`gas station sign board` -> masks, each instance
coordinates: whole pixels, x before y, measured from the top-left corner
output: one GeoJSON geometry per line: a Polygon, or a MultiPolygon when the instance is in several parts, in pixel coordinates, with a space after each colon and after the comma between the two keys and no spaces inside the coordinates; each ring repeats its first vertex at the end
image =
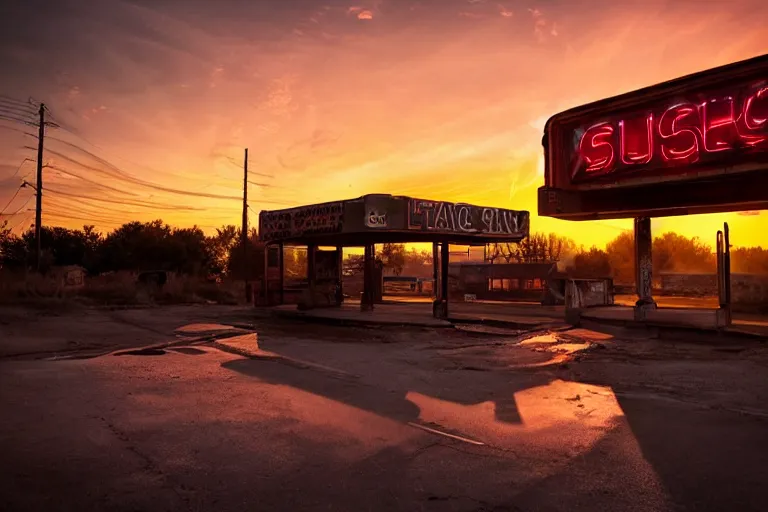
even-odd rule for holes
{"type": "MultiPolygon", "coordinates": [[[[639,210],[664,210],[668,214],[677,214],[699,209],[722,211],[738,209],[739,198],[721,198],[682,201],[677,205],[673,197],[661,197],[683,193],[682,183],[709,181],[723,179],[734,185],[737,181],[725,175],[758,173],[768,175],[768,55],[737,63],[706,71],[580,107],[555,115],[547,122],[544,139],[546,167],[545,186],[540,189],[540,214],[556,216],[577,216],[620,217],[622,207],[613,201],[601,201],[607,189],[613,190],[614,196],[625,194],[624,189],[653,186],[653,194],[660,201],[645,208],[636,200],[626,204],[627,216],[637,214],[639,210]],[[561,211],[564,202],[573,212],[555,211],[559,201],[561,211]]],[[[742,197],[747,202],[754,207],[754,197],[742,197]]],[[[768,202],[768,190],[759,199],[768,202]]]]}

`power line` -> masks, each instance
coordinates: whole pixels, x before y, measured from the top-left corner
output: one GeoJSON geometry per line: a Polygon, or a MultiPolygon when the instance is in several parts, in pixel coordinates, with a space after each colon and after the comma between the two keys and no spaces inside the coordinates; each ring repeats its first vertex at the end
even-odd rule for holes
{"type": "Polygon", "coordinates": [[[82,195],[55,189],[49,187],[45,189],[50,193],[76,198],[121,205],[123,204],[164,210],[179,211],[204,211],[206,208],[175,205],[170,205],[143,201],[121,200],[117,200],[113,198],[106,198],[82,195]]]}
{"type": "Polygon", "coordinates": [[[31,137],[37,137],[36,135],[12,126],[0,125],[0,129],[8,130],[17,132],[31,137]]]}
{"type": "Polygon", "coordinates": [[[187,191],[164,186],[147,181],[131,176],[113,165],[94,155],[94,157],[108,166],[116,170],[116,172],[112,172],[86,164],[55,150],[48,149],[48,152],[60,157],[74,164],[93,171],[101,173],[115,179],[128,183],[172,194],[195,197],[230,200],[235,200],[240,201],[241,197],[219,194],[187,191]]]}
{"type": "Polygon", "coordinates": [[[275,185],[263,183],[255,182],[248,180],[247,182],[252,185],[267,188],[283,188],[281,187],[276,187],[275,185]]]}
{"type": "Polygon", "coordinates": [[[15,103],[21,105],[30,105],[35,106],[35,105],[32,98],[31,98],[27,101],[19,100],[8,95],[4,94],[0,94],[0,99],[11,103],[15,103]]]}
{"type": "MultiPolygon", "coordinates": [[[[239,169],[240,165],[233,157],[225,156],[225,159],[230,163],[239,169]]],[[[250,172],[250,174],[263,177],[270,178],[274,178],[274,175],[256,172],[250,172]]],[[[248,163],[254,163],[249,160],[248,163]]]]}
{"type": "Polygon", "coordinates": [[[29,161],[29,162],[33,162],[35,161],[29,158],[26,158],[22,160],[22,161],[14,172],[8,179],[10,179],[17,175],[20,170],[24,164],[25,163],[29,161]]]}
{"type": "Polygon", "coordinates": [[[8,108],[12,108],[16,109],[29,111],[34,113],[34,105],[26,103],[17,103],[13,101],[0,97],[0,106],[8,108]]]}
{"type": "Polygon", "coordinates": [[[38,126],[36,123],[24,118],[15,117],[11,114],[7,114],[0,111],[0,119],[11,122],[16,122],[24,124],[30,126],[38,126]]]}
{"type": "Polygon", "coordinates": [[[15,212],[7,214],[3,213],[0,213],[0,216],[7,216],[9,217],[18,215],[26,206],[34,196],[35,195],[30,195],[27,199],[22,205],[22,206],[18,208],[15,212]]]}
{"type": "MultiPolygon", "coordinates": [[[[52,198],[52,203],[56,208],[61,208],[80,213],[97,216],[106,214],[116,214],[124,218],[134,215],[139,216],[146,216],[155,214],[151,211],[135,211],[114,209],[92,204],[86,204],[87,208],[83,208],[83,204],[74,205],[66,203],[69,199],[57,198],[52,198]]],[[[212,217],[206,215],[205,218],[210,220],[221,219],[228,219],[233,218],[233,215],[228,215],[212,217]]]]}
{"type": "Polygon", "coordinates": [[[101,218],[80,216],[61,213],[53,212],[46,210],[46,216],[56,217],[73,220],[79,220],[87,222],[97,222],[107,224],[118,225],[122,225],[128,222],[121,220],[101,218]]]}
{"type": "Polygon", "coordinates": [[[16,191],[6,205],[1,211],[0,209],[0,215],[2,215],[15,199],[18,195],[20,193],[22,186],[18,187],[16,191]]]}
{"type": "Polygon", "coordinates": [[[24,217],[12,227],[10,229],[11,233],[12,232],[18,227],[26,222],[30,221],[29,220],[28,214],[26,218],[24,217]]]}
{"type": "MultiPolygon", "coordinates": [[[[71,143],[55,137],[50,136],[46,139],[57,141],[81,152],[89,156],[94,159],[99,163],[111,169],[107,170],[87,164],[70,156],[55,150],[49,149],[49,152],[74,164],[124,182],[174,194],[191,196],[196,197],[208,197],[216,199],[234,199],[234,196],[230,196],[170,188],[132,176],[105,159],[76,144],[71,143]]],[[[271,184],[249,181],[250,184],[266,188],[275,186],[271,184]]],[[[271,175],[256,173],[251,173],[263,176],[272,177],[271,175]]],[[[274,204],[287,204],[278,201],[274,204]]]]}
{"type": "Polygon", "coordinates": [[[68,170],[56,165],[49,164],[45,166],[70,176],[72,176],[101,188],[136,197],[136,194],[103,184],[99,182],[85,177],[81,175],[68,170]]]}
{"type": "Polygon", "coordinates": [[[152,213],[148,211],[141,211],[121,210],[97,205],[87,204],[85,205],[89,208],[83,208],[83,202],[75,205],[68,203],[69,199],[56,197],[48,200],[55,206],[61,208],[68,208],[85,213],[98,215],[103,212],[110,212],[125,215],[144,215],[152,213]]]}
{"type": "MultiPolygon", "coordinates": [[[[162,185],[138,178],[118,167],[109,161],[78,145],[55,137],[48,137],[49,140],[53,140],[75,149],[96,160],[96,162],[109,168],[111,170],[101,169],[81,162],[69,156],[57,151],[49,150],[54,154],[71,162],[84,167],[130,183],[171,193],[195,196],[200,197],[210,197],[210,194],[166,187],[162,185]]],[[[233,196],[225,196],[217,195],[212,198],[229,199],[233,199],[233,196]]],[[[178,175],[166,172],[165,174],[178,177],[178,175]]],[[[234,180],[227,180],[234,183],[234,180]]]]}
{"type": "Polygon", "coordinates": [[[29,110],[20,108],[12,107],[2,104],[0,104],[0,112],[4,114],[19,116],[23,118],[27,117],[30,122],[35,122],[33,117],[34,113],[29,110]]]}
{"type": "Polygon", "coordinates": [[[31,119],[35,120],[35,112],[30,107],[26,106],[19,106],[0,102],[0,110],[10,113],[29,116],[31,119]]]}

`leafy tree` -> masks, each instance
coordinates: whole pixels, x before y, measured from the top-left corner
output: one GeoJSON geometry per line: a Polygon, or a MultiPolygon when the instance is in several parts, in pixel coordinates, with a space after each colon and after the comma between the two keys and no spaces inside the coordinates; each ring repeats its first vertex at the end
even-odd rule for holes
{"type": "Polygon", "coordinates": [[[169,260],[167,264],[170,269],[184,274],[193,275],[203,275],[207,274],[210,268],[211,258],[209,248],[206,243],[206,239],[205,235],[201,229],[197,227],[190,228],[177,228],[172,230],[168,242],[168,256],[169,260]]]}
{"type": "Polygon", "coordinates": [[[236,279],[243,279],[247,276],[248,280],[253,280],[257,279],[263,275],[265,266],[265,253],[264,255],[265,244],[259,240],[258,236],[254,230],[249,231],[247,258],[247,265],[244,264],[245,260],[245,255],[243,243],[241,236],[242,230],[238,229],[236,238],[236,242],[231,248],[227,262],[228,275],[236,279]]]}
{"type": "Polygon", "coordinates": [[[708,273],[716,273],[716,257],[711,247],[700,241],[697,237],[691,238],[672,232],[668,232],[654,239],[652,248],[653,266],[653,273],[658,276],[661,272],[708,273]]]}
{"type": "Polygon", "coordinates": [[[547,234],[538,232],[531,234],[518,243],[494,243],[489,246],[488,259],[494,261],[501,259],[507,263],[513,262],[522,263],[547,263],[560,261],[563,257],[576,251],[576,244],[572,239],[553,233],[547,234]]]}
{"type": "Polygon", "coordinates": [[[602,278],[611,276],[612,270],[608,253],[606,251],[593,246],[587,251],[582,250],[576,254],[573,260],[573,264],[567,268],[568,274],[578,278],[602,278]]]}
{"type": "Polygon", "coordinates": [[[380,260],[385,268],[390,268],[395,275],[400,275],[406,262],[406,253],[404,244],[399,244],[385,243],[377,256],[380,260]]]}
{"type": "Polygon", "coordinates": [[[6,220],[0,227],[0,267],[4,268],[15,269],[23,268],[27,265],[28,251],[27,246],[21,238],[14,235],[8,225],[6,220]]]}
{"type": "MultiPolygon", "coordinates": [[[[44,267],[52,265],[62,266],[69,265],[77,265],[86,266],[86,263],[96,266],[96,254],[101,238],[92,226],[87,226],[82,230],[72,230],[60,227],[52,227],[42,226],[41,231],[41,247],[43,254],[44,267]]],[[[34,254],[36,247],[34,230],[30,230],[21,236],[27,248],[28,255],[34,254]]]]}
{"type": "MultiPolygon", "coordinates": [[[[712,273],[716,271],[716,259],[710,246],[702,242],[697,237],[689,238],[673,232],[668,232],[654,239],[652,249],[653,271],[656,276],[663,272],[693,272],[712,273]]],[[[607,244],[606,248],[615,281],[619,283],[635,283],[635,258],[634,235],[630,232],[625,232],[607,244]]]]}
{"type": "Polygon", "coordinates": [[[101,263],[102,269],[143,271],[148,270],[171,270],[169,241],[171,237],[171,227],[159,220],[143,223],[135,221],[123,225],[107,235],[103,243],[101,263]]]}
{"type": "Polygon", "coordinates": [[[208,259],[210,267],[210,272],[214,274],[226,274],[229,270],[229,255],[238,242],[240,230],[234,225],[228,225],[216,229],[216,234],[207,238],[206,242],[208,253],[208,259]]]}
{"type": "Polygon", "coordinates": [[[768,275],[768,250],[759,246],[757,247],[742,247],[731,249],[731,270],[735,273],[744,273],[768,275]]]}
{"type": "Polygon", "coordinates": [[[634,262],[635,258],[634,239],[634,234],[626,230],[606,245],[606,251],[612,272],[614,281],[621,284],[630,284],[635,282],[635,267],[634,262]]]}

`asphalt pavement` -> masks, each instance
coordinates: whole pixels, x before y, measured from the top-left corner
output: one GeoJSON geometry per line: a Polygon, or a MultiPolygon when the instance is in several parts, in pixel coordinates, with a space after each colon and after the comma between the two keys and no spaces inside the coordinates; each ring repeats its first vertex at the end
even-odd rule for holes
{"type": "Polygon", "coordinates": [[[591,511],[766,510],[763,488],[768,481],[768,378],[768,355],[761,344],[719,346],[630,338],[582,330],[509,336],[462,332],[450,329],[350,328],[256,320],[256,332],[212,342],[192,341],[158,349],[65,360],[0,360],[0,452],[0,511],[330,510],[351,511],[591,511]]]}

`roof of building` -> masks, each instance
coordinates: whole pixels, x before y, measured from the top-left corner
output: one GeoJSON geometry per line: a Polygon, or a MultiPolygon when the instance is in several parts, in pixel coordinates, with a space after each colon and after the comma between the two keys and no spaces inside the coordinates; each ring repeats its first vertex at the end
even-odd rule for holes
{"type": "Polygon", "coordinates": [[[478,244],[496,242],[518,242],[529,234],[529,212],[495,207],[474,205],[383,194],[370,194],[358,198],[278,210],[262,211],[259,216],[259,233],[262,240],[268,243],[273,243],[357,246],[376,243],[445,242],[457,244],[478,244]]]}

